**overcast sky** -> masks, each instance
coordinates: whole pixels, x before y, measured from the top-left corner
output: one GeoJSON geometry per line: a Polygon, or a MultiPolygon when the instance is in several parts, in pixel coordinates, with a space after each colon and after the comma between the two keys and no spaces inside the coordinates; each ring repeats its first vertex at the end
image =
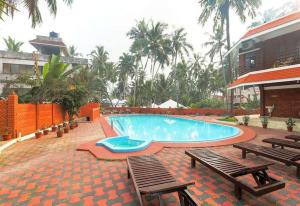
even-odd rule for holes
{"type": "MultiPolygon", "coordinates": [[[[197,52],[205,53],[205,49],[201,46],[207,38],[207,32],[211,32],[212,25],[210,24],[203,28],[197,22],[200,11],[201,10],[197,0],[105,0],[75,0],[71,8],[64,5],[59,0],[58,13],[54,19],[46,9],[45,4],[41,4],[42,13],[44,21],[42,25],[34,29],[31,28],[31,23],[27,18],[27,13],[23,11],[17,12],[13,20],[7,18],[4,22],[0,22],[0,49],[5,49],[4,43],[1,39],[9,35],[20,41],[25,43],[21,50],[31,52],[35,49],[27,42],[35,37],[35,35],[48,35],[49,31],[54,31],[59,33],[67,45],[75,45],[81,53],[86,54],[90,53],[96,45],[103,45],[110,54],[111,60],[115,61],[124,52],[128,51],[130,44],[130,40],[126,37],[126,33],[134,26],[136,21],[143,18],[168,23],[172,29],[184,27],[188,34],[188,39],[192,44],[197,52]]],[[[231,32],[233,41],[237,41],[247,30],[249,23],[243,24],[234,16],[231,19],[231,32]]],[[[275,2],[282,3],[288,0],[262,0],[263,4],[260,10],[272,8],[275,2]]]]}

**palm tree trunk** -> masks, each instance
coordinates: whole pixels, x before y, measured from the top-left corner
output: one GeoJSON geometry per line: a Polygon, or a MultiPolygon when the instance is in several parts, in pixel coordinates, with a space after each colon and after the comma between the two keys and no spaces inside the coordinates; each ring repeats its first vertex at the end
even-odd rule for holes
{"type": "Polygon", "coordinates": [[[178,92],[179,89],[177,83],[177,50],[175,53],[174,63],[175,75],[175,87],[176,95],[177,109],[179,105],[178,103],[179,97],[179,93],[178,95],[179,91],[178,92]]]}
{"type": "MultiPolygon", "coordinates": [[[[229,51],[231,47],[230,32],[230,25],[229,8],[229,4],[227,9],[226,16],[226,31],[227,47],[228,51],[229,51]]],[[[232,82],[232,66],[230,53],[227,58],[228,58],[228,71],[229,81],[227,82],[232,82]]],[[[230,92],[230,114],[233,114],[233,102],[234,92],[232,89],[230,92]]]]}

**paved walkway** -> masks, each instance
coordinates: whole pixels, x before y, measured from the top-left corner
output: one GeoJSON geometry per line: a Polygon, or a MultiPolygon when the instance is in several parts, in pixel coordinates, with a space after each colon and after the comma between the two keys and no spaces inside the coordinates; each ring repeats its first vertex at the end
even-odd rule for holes
{"type": "MultiPolygon", "coordinates": [[[[62,138],[55,138],[53,133],[40,139],[34,139],[18,143],[4,151],[0,156],[0,205],[6,206],[13,205],[98,205],[103,206],[108,205],[121,206],[138,205],[135,192],[131,181],[126,178],[126,161],[100,161],[87,152],[76,151],[76,147],[85,142],[105,137],[99,122],[96,123],[81,123],[78,128],[62,138]]],[[[295,167],[287,167],[279,163],[270,167],[270,171],[273,176],[286,182],[286,188],[259,198],[254,197],[245,192],[243,201],[237,201],[233,194],[232,184],[203,166],[199,165],[194,169],[190,169],[190,160],[184,154],[184,149],[166,148],[156,154],[176,177],[183,180],[195,180],[197,185],[190,187],[191,193],[197,197],[204,205],[300,205],[300,180],[295,179],[295,167]]],[[[212,148],[214,150],[238,161],[254,164],[254,161],[260,163],[270,162],[269,160],[251,155],[244,162],[240,158],[240,151],[229,146],[212,148]]],[[[281,137],[289,133],[284,131],[254,128],[259,136],[251,142],[261,144],[262,137],[281,137]]],[[[179,205],[175,194],[163,195],[163,200],[168,206],[179,205]]],[[[156,199],[148,199],[147,205],[159,205],[156,199]]]]}

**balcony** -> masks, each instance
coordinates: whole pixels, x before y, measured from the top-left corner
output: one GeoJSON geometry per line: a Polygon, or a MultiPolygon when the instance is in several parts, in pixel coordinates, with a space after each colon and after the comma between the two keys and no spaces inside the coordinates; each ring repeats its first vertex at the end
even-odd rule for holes
{"type": "Polygon", "coordinates": [[[263,54],[265,55],[259,54],[254,54],[255,58],[253,63],[250,62],[254,60],[252,59],[248,59],[254,56],[246,57],[245,64],[244,66],[239,66],[239,74],[240,76],[250,72],[262,70],[287,66],[298,64],[300,64],[300,48],[293,48],[295,49],[290,49],[283,51],[285,52],[280,52],[280,49],[277,49],[277,51],[276,55],[272,56],[267,53],[263,54]]]}

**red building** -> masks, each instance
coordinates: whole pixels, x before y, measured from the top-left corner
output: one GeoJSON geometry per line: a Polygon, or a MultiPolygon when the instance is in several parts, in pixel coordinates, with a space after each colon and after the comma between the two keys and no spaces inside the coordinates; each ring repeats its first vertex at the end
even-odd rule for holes
{"type": "Polygon", "coordinates": [[[281,117],[289,117],[300,118],[300,11],[282,17],[252,29],[246,33],[230,51],[234,49],[239,49],[239,77],[227,88],[232,89],[240,87],[245,87],[253,85],[259,86],[260,90],[261,109],[260,110],[261,115],[269,115],[268,107],[272,112],[272,116],[281,117]]]}

